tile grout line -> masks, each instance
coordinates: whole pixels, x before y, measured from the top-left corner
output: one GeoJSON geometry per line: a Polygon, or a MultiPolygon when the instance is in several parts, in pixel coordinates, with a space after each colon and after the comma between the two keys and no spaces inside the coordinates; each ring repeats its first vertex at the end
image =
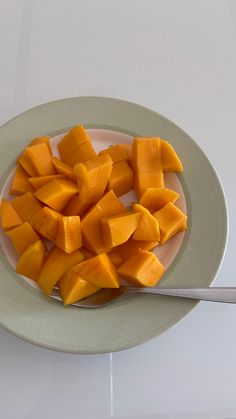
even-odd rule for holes
{"type": "Polygon", "coordinates": [[[110,353],[110,384],[110,416],[112,417],[114,416],[113,401],[113,360],[112,353],[110,353]]]}

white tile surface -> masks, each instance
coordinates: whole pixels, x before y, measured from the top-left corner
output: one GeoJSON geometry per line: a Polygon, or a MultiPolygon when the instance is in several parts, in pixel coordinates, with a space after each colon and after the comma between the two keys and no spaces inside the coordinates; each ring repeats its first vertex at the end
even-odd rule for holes
{"type": "MultiPolygon", "coordinates": [[[[217,170],[223,183],[229,207],[230,229],[228,248],[216,285],[235,285],[236,269],[234,264],[236,243],[235,153],[236,67],[236,2],[232,0],[87,0],[0,0],[0,93],[0,122],[4,122],[16,114],[41,103],[63,97],[86,95],[112,96],[129,100],[148,106],[169,117],[193,136],[205,151],[217,170]]],[[[236,375],[235,353],[236,349],[235,329],[236,307],[202,303],[188,318],[160,337],[138,348],[112,355],[112,363],[109,355],[87,357],[58,354],[32,346],[0,330],[0,418],[9,419],[73,418],[125,417],[149,418],[224,418],[236,417],[235,379],[236,375]],[[109,376],[112,371],[113,387],[109,376]]]]}
{"type": "Polygon", "coordinates": [[[0,337],[1,341],[0,350],[0,419],[24,419],[32,418],[39,419],[66,418],[75,419],[79,418],[106,417],[110,416],[110,404],[109,355],[89,356],[62,354],[36,347],[20,340],[1,329],[0,337]]]}
{"type": "Polygon", "coordinates": [[[236,307],[212,305],[203,302],[190,316],[171,330],[151,342],[131,350],[127,353],[113,354],[114,400],[114,413],[121,415],[128,414],[130,415],[164,413],[173,415],[177,413],[197,412],[231,408],[235,408],[234,412],[236,417],[235,395],[236,379],[236,366],[229,354],[236,352],[235,327],[233,320],[236,316],[236,307]]]}

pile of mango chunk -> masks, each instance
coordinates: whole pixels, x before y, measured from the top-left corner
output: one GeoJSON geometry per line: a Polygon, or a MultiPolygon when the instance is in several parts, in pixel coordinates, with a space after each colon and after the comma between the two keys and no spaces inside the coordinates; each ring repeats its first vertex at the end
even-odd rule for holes
{"type": "Polygon", "coordinates": [[[175,150],[169,142],[158,137],[142,138],[134,138],[132,144],[115,144],[101,151],[97,154],[86,130],[81,124],[72,128],[60,141],[57,146],[60,158],[53,156],[49,137],[35,137],[18,158],[9,193],[13,198],[1,200],[0,212],[2,228],[11,241],[18,255],[16,272],[37,282],[44,294],[50,295],[54,287],[58,287],[64,304],[72,304],[95,293],[102,288],[119,288],[122,279],[135,286],[155,286],[162,276],[165,269],[162,263],[152,251],[157,245],[163,245],[176,234],[186,229],[187,217],[175,204],[180,194],[164,186],[164,172],[183,172],[183,166],[175,150]],[[138,202],[133,202],[129,208],[125,207],[119,198],[133,189],[136,193],[138,202]]]}

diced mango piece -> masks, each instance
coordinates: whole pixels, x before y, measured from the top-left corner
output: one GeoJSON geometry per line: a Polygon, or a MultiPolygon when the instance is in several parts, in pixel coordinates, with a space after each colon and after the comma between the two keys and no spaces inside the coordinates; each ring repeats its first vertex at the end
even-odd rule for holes
{"type": "Polygon", "coordinates": [[[178,193],[173,190],[165,188],[149,188],[144,191],[144,192],[140,199],[140,204],[142,205],[151,211],[154,212],[160,209],[164,206],[169,202],[173,203],[178,199],[179,195],[178,193]]]}
{"type": "Polygon", "coordinates": [[[15,249],[16,249],[17,253],[21,255],[30,245],[39,240],[40,240],[40,238],[29,223],[27,222],[26,222],[5,233],[10,237],[10,238],[15,249]]]}
{"type": "Polygon", "coordinates": [[[157,246],[159,244],[158,241],[137,241],[130,238],[128,241],[119,246],[115,249],[113,250],[117,250],[121,257],[123,261],[127,260],[130,257],[140,249],[143,250],[150,250],[157,246]]]}
{"type": "Polygon", "coordinates": [[[114,163],[117,162],[124,160],[128,161],[128,155],[126,151],[122,145],[118,144],[111,146],[99,152],[99,155],[103,155],[108,154],[111,158],[114,163]]]}
{"type": "Polygon", "coordinates": [[[75,165],[73,169],[73,172],[76,177],[76,181],[78,178],[78,186],[84,186],[84,184],[87,186],[89,186],[89,176],[88,171],[84,163],[79,163],[75,165]]]}
{"type": "Polygon", "coordinates": [[[146,169],[151,172],[155,172],[157,170],[162,172],[161,148],[161,141],[159,137],[148,137],[146,138],[142,137],[138,137],[133,139],[133,143],[132,150],[134,170],[139,172],[139,169],[146,169]]]}
{"type": "Polygon", "coordinates": [[[163,172],[147,172],[143,171],[136,174],[134,178],[134,188],[139,198],[141,198],[146,189],[150,187],[160,188],[164,188],[164,179],[163,172]]]}
{"type": "Polygon", "coordinates": [[[90,258],[95,256],[94,253],[93,253],[82,247],[81,246],[80,250],[84,257],[84,259],[90,259],[90,258]]]}
{"type": "Polygon", "coordinates": [[[59,284],[60,294],[62,298],[65,305],[73,304],[78,301],[91,295],[98,291],[100,288],[85,280],[79,276],[77,272],[76,273],[72,267],[60,280],[59,284]]]}
{"type": "Polygon", "coordinates": [[[161,152],[161,142],[160,138],[134,138],[133,142],[132,155],[132,159],[134,171],[134,186],[137,194],[140,198],[145,190],[152,187],[156,188],[160,187],[164,187],[164,180],[162,167],[161,152]]]}
{"type": "Polygon", "coordinates": [[[39,278],[38,283],[41,288],[46,295],[50,294],[53,288],[64,274],[71,268],[75,265],[82,261],[84,257],[83,257],[82,253],[78,250],[70,254],[66,253],[57,247],[55,245],[49,252],[41,271],[39,278]]]}
{"type": "Polygon", "coordinates": [[[20,165],[29,175],[29,176],[34,177],[32,176],[37,176],[37,174],[32,164],[25,155],[25,152],[24,152],[18,157],[17,161],[20,165]]]}
{"type": "Polygon", "coordinates": [[[23,222],[14,208],[11,203],[6,200],[7,199],[2,199],[0,208],[1,224],[2,227],[4,231],[7,231],[12,229],[16,227],[21,224],[23,222]]]}
{"type": "Polygon", "coordinates": [[[123,243],[127,241],[134,232],[138,226],[140,218],[140,213],[130,211],[116,216],[108,217],[102,219],[102,225],[103,237],[104,243],[107,249],[110,249],[123,243]]]}
{"type": "Polygon", "coordinates": [[[55,179],[44,185],[35,192],[35,196],[41,201],[50,207],[57,211],[61,211],[67,203],[72,197],[74,195],[78,192],[78,188],[73,182],[66,179],[55,179]]]}
{"type": "Polygon", "coordinates": [[[63,162],[59,159],[57,157],[53,157],[52,161],[57,172],[61,174],[65,177],[73,181],[76,181],[76,177],[73,173],[73,170],[70,166],[63,162]]]}
{"type": "Polygon", "coordinates": [[[52,209],[45,206],[45,207],[35,214],[31,220],[31,224],[33,227],[40,235],[49,240],[54,241],[56,237],[58,226],[59,221],[62,217],[61,214],[52,209]]]}
{"type": "Polygon", "coordinates": [[[29,181],[29,176],[21,166],[17,166],[16,169],[11,185],[10,190],[10,194],[22,194],[28,192],[33,192],[34,190],[32,186],[29,181]]]}
{"type": "Polygon", "coordinates": [[[120,145],[127,154],[128,156],[128,162],[131,167],[132,167],[132,144],[130,143],[122,143],[124,144],[120,144],[120,145]]]}
{"type": "Polygon", "coordinates": [[[91,205],[87,203],[81,202],[81,200],[79,194],[75,194],[77,195],[73,196],[63,209],[63,211],[62,211],[64,215],[77,215],[82,216],[91,205]]]}
{"type": "Polygon", "coordinates": [[[138,225],[132,236],[133,240],[154,241],[159,241],[160,239],[160,234],[159,225],[157,220],[149,211],[149,210],[142,206],[143,205],[133,203],[132,206],[133,211],[135,211],[141,215],[138,225]]]}
{"type": "Polygon", "coordinates": [[[116,250],[115,248],[111,250],[108,254],[108,256],[115,267],[118,268],[123,262],[123,260],[117,249],[116,250]]]}
{"type": "Polygon", "coordinates": [[[163,171],[166,172],[182,172],[183,170],[183,166],[176,152],[172,146],[169,142],[165,140],[161,140],[161,149],[162,161],[163,171]]]}
{"type": "Polygon", "coordinates": [[[42,205],[34,196],[31,192],[27,192],[11,201],[11,204],[23,222],[30,222],[32,218],[37,212],[41,210],[42,206],[42,205]]]}
{"type": "Polygon", "coordinates": [[[56,174],[56,171],[52,162],[52,156],[50,152],[46,143],[40,143],[33,146],[30,146],[26,148],[24,152],[24,156],[30,163],[34,169],[36,173],[36,176],[46,176],[56,174]]]}
{"type": "Polygon", "coordinates": [[[95,205],[94,207],[90,209],[86,215],[82,218],[81,223],[82,239],[83,247],[91,251],[96,254],[100,253],[107,250],[105,247],[103,240],[102,231],[101,225],[102,213],[99,208],[95,205]]]}
{"type": "Polygon", "coordinates": [[[80,125],[72,128],[63,138],[58,145],[59,152],[60,154],[61,160],[67,164],[72,167],[76,164],[80,162],[84,162],[88,160],[96,157],[96,153],[92,145],[89,137],[86,131],[82,125],[80,125]]]}
{"type": "MultiPolygon", "coordinates": [[[[24,151],[19,157],[17,161],[21,166],[31,177],[39,175],[35,169],[34,166],[30,160],[28,159],[26,151],[24,149],[24,151]]],[[[47,137],[36,137],[38,138],[34,138],[29,145],[29,147],[40,144],[46,144],[51,155],[52,153],[51,147],[50,145],[49,138],[47,137]]]]}
{"type": "Polygon", "coordinates": [[[116,194],[118,196],[124,195],[133,189],[133,172],[126,161],[123,160],[121,161],[113,164],[112,172],[109,181],[109,189],[113,190],[116,194]]]}
{"type": "Polygon", "coordinates": [[[40,274],[45,258],[45,247],[42,241],[38,240],[30,245],[22,254],[16,266],[16,272],[33,280],[36,281],[38,280],[40,274]]]}
{"type": "Polygon", "coordinates": [[[80,216],[64,216],[59,218],[57,232],[55,240],[55,245],[67,253],[71,253],[80,248],[82,245],[81,231],[80,224],[80,216]]]}
{"type": "Polygon", "coordinates": [[[142,286],[155,286],[162,276],[164,272],[164,267],[156,256],[151,252],[144,250],[140,250],[134,254],[121,265],[118,269],[118,274],[123,278],[135,285],[142,286]]]}
{"type": "Polygon", "coordinates": [[[82,205],[87,205],[87,208],[98,201],[103,195],[106,187],[108,183],[112,170],[112,160],[110,156],[106,154],[99,156],[92,160],[88,160],[86,163],[79,163],[75,165],[73,171],[76,176],[79,193],[79,199],[82,205]]]}
{"type": "Polygon", "coordinates": [[[48,136],[44,136],[42,137],[37,137],[32,140],[30,144],[30,146],[36,145],[38,144],[45,143],[47,146],[50,153],[51,155],[52,153],[49,137],[48,136]]]}
{"type": "Polygon", "coordinates": [[[120,284],[116,270],[114,266],[109,258],[106,253],[102,253],[94,257],[86,260],[78,264],[79,265],[74,266],[73,270],[78,274],[85,280],[98,287],[103,288],[119,288],[120,284]]]}
{"type": "Polygon", "coordinates": [[[103,240],[101,221],[102,218],[115,215],[118,215],[128,210],[125,207],[117,197],[113,191],[110,191],[104,195],[87,213],[83,218],[81,224],[82,235],[83,243],[83,247],[97,254],[98,254],[107,250],[103,240]]]}
{"type": "Polygon", "coordinates": [[[62,175],[58,174],[56,175],[43,176],[37,177],[29,177],[29,181],[30,183],[33,187],[32,189],[33,191],[38,189],[42,186],[48,183],[52,180],[59,179],[64,179],[66,178],[62,175]]]}
{"type": "Polygon", "coordinates": [[[187,217],[180,209],[170,202],[165,206],[161,209],[153,214],[156,219],[158,220],[161,234],[161,238],[160,243],[163,244],[173,236],[177,233],[185,230],[187,226],[187,217]]]}

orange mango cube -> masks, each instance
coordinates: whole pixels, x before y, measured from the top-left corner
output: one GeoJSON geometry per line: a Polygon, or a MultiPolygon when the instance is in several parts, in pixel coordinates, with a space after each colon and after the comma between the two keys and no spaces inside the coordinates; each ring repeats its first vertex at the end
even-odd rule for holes
{"type": "Polygon", "coordinates": [[[35,192],[35,196],[41,201],[53,209],[57,211],[61,211],[67,203],[72,197],[74,195],[78,192],[78,188],[72,181],[65,179],[55,179],[41,187],[35,192]]]}
{"type": "Polygon", "coordinates": [[[82,125],[79,125],[72,128],[63,138],[59,143],[58,147],[61,159],[65,163],[72,167],[80,162],[84,162],[88,160],[96,157],[96,153],[92,145],[89,137],[86,131],[82,125]]]}
{"type": "Polygon", "coordinates": [[[10,202],[5,199],[2,199],[0,208],[1,224],[2,227],[4,231],[7,231],[12,229],[16,227],[21,224],[22,224],[22,220],[10,202]]]}
{"type": "Polygon", "coordinates": [[[29,176],[21,166],[17,166],[16,169],[11,185],[10,189],[10,193],[11,195],[16,194],[23,194],[27,192],[33,192],[34,190],[30,182],[29,181],[29,176]]]}
{"type": "Polygon", "coordinates": [[[161,209],[153,214],[158,221],[160,229],[161,235],[160,243],[163,244],[177,233],[185,230],[187,226],[187,217],[180,209],[170,202],[165,206],[161,209]]]}
{"type": "Polygon", "coordinates": [[[76,272],[72,269],[67,272],[60,280],[59,284],[60,294],[62,298],[65,305],[73,304],[78,301],[91,295],[98,291],[100,288],[85,280],[79,276],[77,272],[76,272]]]}
{"type": "Polygon", "coordinates": [[[76,181],[76,177],[73,173],[73,169],[70,166],[63,162],[59,159],[57,157],[53,157],[52,161],[55,168],[58,173],[69,179],[73,181],[76,181]]]}
{"type": "Polygon", "coordinates": [[[64,274],[71,268],[78,263],[84,259],[84,258],[81,252],[77,250],[72,253],[66,253],[62,250],[55,246],[49,251],[49,252],[47,257],[43,265],[38,281],[38,283],[43,292],[47,295],[51,293],[53,288],[64,274]]]}
{"type": "Polygon", "coordinates": [[[52,153],[49,137],[48,136],[44,136],[42,137],[37,137],[33,139],[29,145],[30,146],[32,146],[44,143],[46,144],[51,155],[52,153]]]}
{"type": "Polygon", "coordinates": [[[30,246],[26,248],[26,250],[22,253],[16,266],[16,272],[31,279],[35,281],[38,281],[39,276],[45,259],[45,247],[42,241],[38,240],[30,245],[30,246]]]}
{"type": "Polygon", "coordinates": [[[111,261],[116,268],[118,268],[123,262],[123,260],[118,250],[116,249],[118,248],[115,248],[110,251],[109,250],[108,256],[111,261]]]}
{"type": "Polygon", "coordinates": [[[80,250],[84,257],[84,259],[88,259],[95,256],[94,253],[93,253],[82,247],[81,246],[80,250]]]}
{"type": "Polygon", "coordinates": [[[120,284],[116,270],[114,266],[106,253],[102,253],[94,257],[86,260],[76,265],[73,269],[76,273],[80,275],[80,277],[94,285],[101,288],[119,288],[120,284]]]}
{"type": "Polygon", "coordinates": [[[58,224],[56,236],[55,241],[55,245],[67,253],[71,253],[80,248],[82,245],[81,231],[80,224],[80,216],[63,216],[58,220],[58,224]]]}
{"type": "Polygon", "coordinates": [[[132,167],[132,144],[130,143],[121,143],[123,144],[119,144],[123,149],[126,153],[128,157],[128,162],[131,167],[132,167]]]}
{"type": "Polygon", "coordinates": [[[144,250],[139,250],[128,259],[119,267],[117,271],[119,275],[123,278],[127,280],[131,283],[138,286],[155,286],[162,276],[164,272],[164,267],[156,256],[151,252],[144,250]]]}
{"type": "Polygon", "coordinates": [[[164,188],[149,188],[144,191],[144,192],[140,199],[140,204],[142,205],[151,211],[154,212],[160,209],[164,206],[169,202],[173,203],[178,199],[179,195],[178,193],[170,189],[164,188]]]}
{"type": "Polygon", "coordinates": [[[150,250],[157,246],[160,243],[157,241],[141,241],[135,240],[131,237],[129,240],[121,245],[114,249],[118,252],[123,261],[125,261],[139,250],[150,250]]]}
{"type": "Polygon", "coordinates": [[[79,198],[80,202],[88,207],[97,202],[103,195],[111,174],[112,170],[112,160],[110,156],[106,154],[99,156],[92,160],[88,160],[86,163],[80,163],[74,166],[73,172],[76,176],[79,193],[79,198]]]}
{"type": "Polygon", "coordinates": [[[17,161],[19,165],[23,168],[28,175],[32,177],[37,176],[37,172],[35,170],[32,164],[25,155],[25,152],[24,152],[18,157],[17,161]]]}
{"type": "Polygon", "coordinates": [[[99,152],[99,155],[109,155],[114,163],[124,160],[126,160],[127,161],[129,157],[126,151],[122,145],[118,144],[111,146],[99,152]]]}
{"type": "Polygon", "coordinates": [[[146,189],[150,187],[160,188],[164,188],[164,179],[163,172],[147,172],[144,170],[145,171],[141,172],[135,174],[134,183],[134,188],[139,198],[141,198],[146,189]]]}
{"type": "Polygon", "coordinates": [[[133,203],[132,206],[133,211],[136,211],[136,213],[140,214],[140,217],[138,225],[132,236],[133,240],[152,241],[159,241],[160,239],[160,234],[159,225],[157,219],[144,207],[142,205],[133,203]]]}
{"type": "Polygon", "coordinates": [[[45,206],[39,211],[35,214],[31,220],[31,224],[36,231],[43,237],[54,242],[57,233],[59,220],[62,218],[61,214],[50,208],[45,206]]]}
{"type": "Polygon", "coordinates": [[[48,183],[53,180],[60,179],[64,179],[66,178],[62,175],[58,174],[54,175],[45,176],[35,177],[29,177],[29,181],[32,186],[32,189],[33,191],[38,189],[42,186],[48,183]]]}
{"type": "Polygon", "coordinates": [[[102,219],[102,225],[103,237],[104,243],[107,249],[110,249],[123,243],[127,241],[134,232],[138,226],[140,218],[140,214],[136,212],[129,211],[119,215],[108,217],[102,219]]]}
{"type": "Polygon", "coordinates": [[[126,161],[125,160],[121,160],[120,162],[114,163],[108,185],[109,185],[109,189],[114,191],[117,196],[119,196],[123,195],[127,193],[131,190],[133,189],[133,172],[126,161]]]}
{"type": "Polygon", "coordinates": [[[134,138],[133,142],[132,155],[132,162],[134,170],[134,186],[137,194],[140,198],[144,192],[147,188],[154,187],[164,187],[164,180],[162,167],[161,152],[161,142],[160,138],[134,138]]]}
{"type": "Polygon", "coordinates": [[[183,166],[176,152],[172,146],[169,142],[165,140],[161,140],[161,151],[162,161],[163,171],[166,172],[182,172],[183,170],[183,166]]]}
{"type": "Polygon", "coordinates": [[[42,206],[42,205],[34,196],[31,192],[27,192],[11,201],[11,204],[23,222],[30,222],[32,218],[37,212],[41,210],[42,206]]]}
{"type": "Polygon", "coordinates": [[[30,164],[33,168],[36,174],[36,176],[46,176],[56,174],[56,172],[54,166],[52,162],[52,156],[50,152],[46,143],[42,142],[32,146],[27,147],[24,152],[24,157],[30,164]]]}
{"type": "Polygon", "coordinates": [[[19,255],[21,255],[30,245],[39,240],[40,240],[40,238],[29,223],[27,222],[26,222],[5,233],[10,237],[10,238],[14,247],[19,255]]]}
{"type": "Polygon", "coordinates": [[[96,254],[98,254],[107,250],[103,240],[101,221],[102,218],[120,214],[128,210],[125,207],[117,197],[113,191],[110,191],[107,193],[86,213],[81,222],[82,237],[83,245],[82,246],[96,254]]]}
{"type": "Polygon", "coordinates": [[[62,211],[64,215],[77,215],[82,216],[87,210],[91,205],[87,203],[82,202],[79,194],[75,194],[65,206],[62,211]]]}

